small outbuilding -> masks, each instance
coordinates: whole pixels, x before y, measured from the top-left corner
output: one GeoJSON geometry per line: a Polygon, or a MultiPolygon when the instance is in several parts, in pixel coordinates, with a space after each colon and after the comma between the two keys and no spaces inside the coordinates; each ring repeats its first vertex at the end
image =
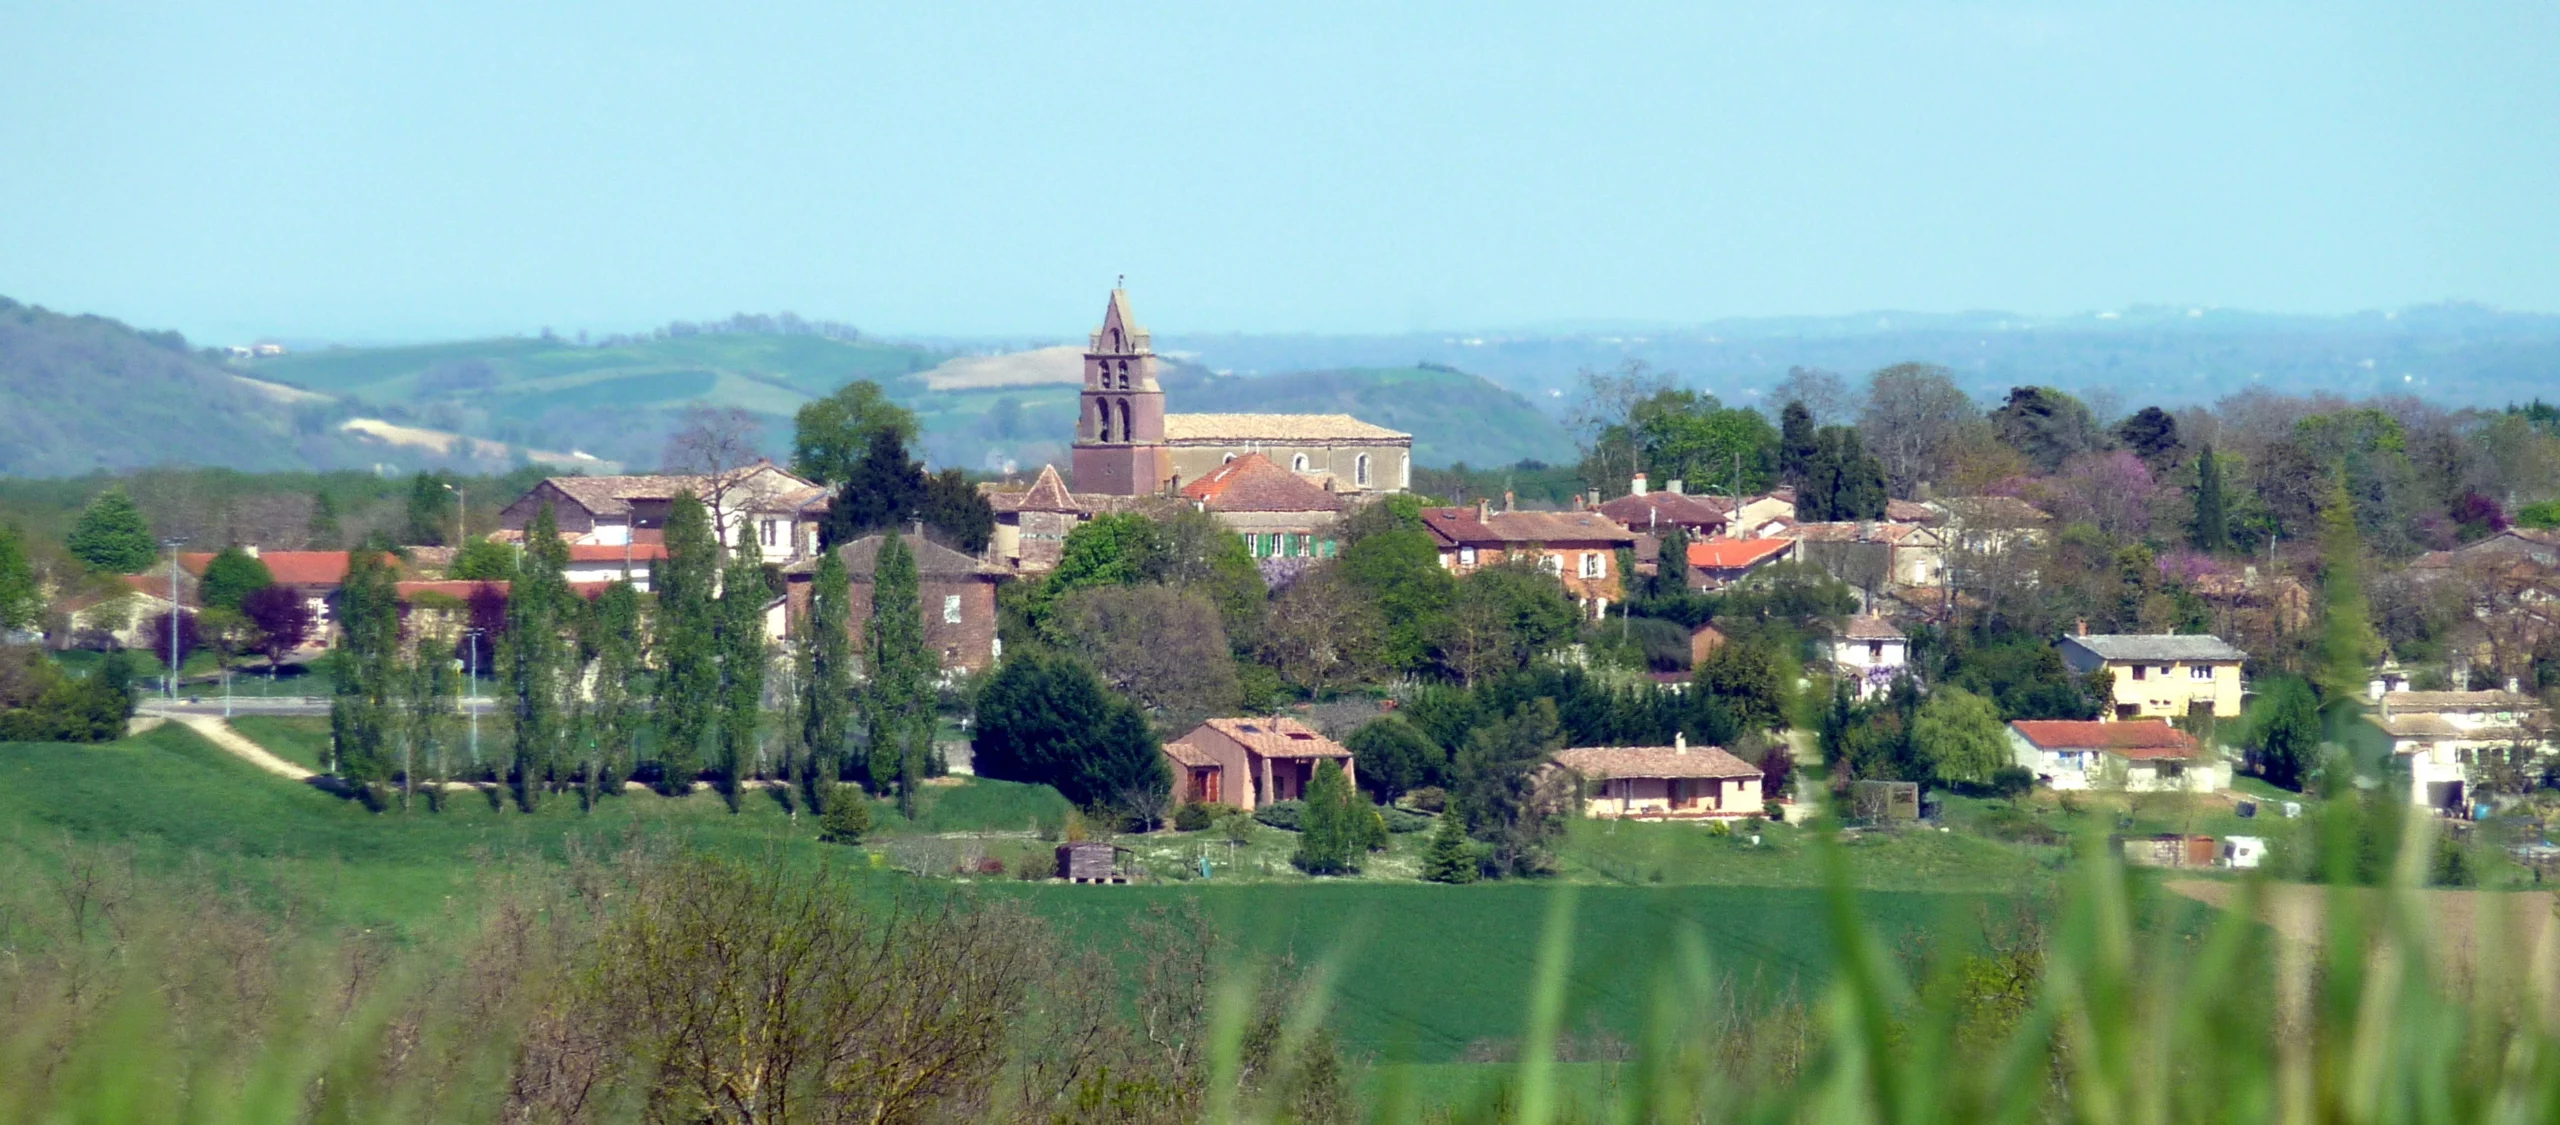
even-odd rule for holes
{"type": "Polygon", "coordinates": [[[1073,883],[1129,883],[1132,874],[1120,859],[1127,851],[1105,842],[1079,842],[1062,844],[1056,848],[1057,877],[1073,883]]]}

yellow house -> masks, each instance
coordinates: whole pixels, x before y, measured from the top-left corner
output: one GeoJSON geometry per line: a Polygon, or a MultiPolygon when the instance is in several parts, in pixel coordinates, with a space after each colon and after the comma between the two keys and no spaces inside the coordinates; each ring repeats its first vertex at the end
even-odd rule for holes
{"type": "Polygon", "coordinates": [[[2165,719],[2206,714],[2222,718],[2238,717],[2242,708],[2241,666],[2246,654],[2217,637],[2207,635],[2095,635],[2083,633],[2062,638],[2061,656],[2074,673],[2084,675],[2102,668],[2113,673],[2112,703],[2105,720],[2165,719]]]}

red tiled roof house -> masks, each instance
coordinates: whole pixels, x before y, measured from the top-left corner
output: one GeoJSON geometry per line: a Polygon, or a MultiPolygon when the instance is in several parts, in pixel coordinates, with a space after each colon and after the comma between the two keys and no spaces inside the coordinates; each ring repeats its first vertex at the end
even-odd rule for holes
{"type": "Polygon", "coordinates": [[[2210,792],[2229,787],[2230,766],[2191,736],[2161,719],[2112,721],[2020,720],[2008,724],[2014,763],[2036,775],[2038,781],[2056,790],[2181,791],[2210,792]]]}
{"type": "Polygon", "coordinates": [[[1300,799],[1322,761],[1338,761],[1348,779],[1356,783],[1352,752],[1295,720],[1284,717],[1212,718],[1179,738],[1166,742],[1163,748],[1174,783],[1174,798],[1179,802],[1221,803],[1248,810],[1276,801],[1300,799]]]}
{"type": "Polygon", "coordinates": [[[1616,555],[1621,550],[1633,550],[1638,536],[1597,511],[1558,512],[1494,511],[1482,501],[1475,507],[1426,508],[1420,516],[1437,543],[1442,567],[1461,575],[1513,558],[1529,559],[1560,579],[1568,593],[1596,618],[1624,596],[1616,555]]]}

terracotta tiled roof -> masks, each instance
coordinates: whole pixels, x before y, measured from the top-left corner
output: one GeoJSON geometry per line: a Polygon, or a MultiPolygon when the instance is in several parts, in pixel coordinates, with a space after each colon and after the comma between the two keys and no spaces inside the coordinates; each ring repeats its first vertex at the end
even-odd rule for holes
{"type": "Polygon", "coordinates": [[[1596,511],[1632,530],[1642,531],[1663,526],[1680,526],[1694,529],[1720,527],[1727,522],[1724,507],[1687,494],[1662,492],[1650,492],[1643,495],[1628,495],[1600,504],[1596,511]]]}
{"type": "Polygon", "coordinates": [[[1071,513],[1080,509],[1053,464],[1044,464],[1030,488],[1011,504],[1011,510],[1059,513],[1071,513]]]}
{"type": "Polygon", "coordinates": [[[1480,517],[1474,508],[1432,508],[1421,511],[1426,527],[1446,545],[1493,545],[1601,542],[1632,547],[1638,537],[1613,520],[1594,511],[1572,512],[1494,512],[1480,517]]]}
{"type": "Polygon", "coordinates": [[[1182,494],[1213,511],[1246,512],[1337,512],[1342,508],[1339,498],[1257,452],[1252,452],[1222,464],[1218,468],[1183,487],[1182,494]]]}
{"type": "Polygon", "coordinates": [[[1847,640],[1904,640],[1904,634],[1883,617],[1863,614],[1848,617],[1839,636],[1847,640]]]}
{"type": "MultiPolygon", "coordinates": [[[[343,583],[349,568],[349,551],[267,551],[257,556],[277,584],[301,586],[336,586],[343,583]]],[[[191,573],[200,574],[213,556],[207,553],[181,553],[180,565],[191,573]]]]}
{"type": "Polygon", "coordinates": [[[1206,720],[1203,726],[1213,729],[1266,757],[1283,758],[1347,758],[1352,755],[1347,749],[1291,718],[1275,716],[1270,717],[1219,718],[1206,720]]]}
{"type": "Polygon", "coordinates": [[[1759,778],[1763,771],[1724,750],[1713,746],[1695,747],[1654,746],[1650,747],[1593,747],[1564,749],[1554,756],[1556,763],[1590,778],[1714,778],[1722,779],[1759,778]]]}
{"type": "Polygon", "coordinates": [[[2091,750],[2137,760],[2195,757],[2200,747],[2193,738],[2165,721],[2156,719],[2109,722],[2050,720],[2017,720],[2008,725],[2039,750],[2091,750]]]}
{"type": "Polygon", "coordinates": [[[1216,759],[1205,751],[1183,739],[1177,739],[1163,743],[1163,750],[1169,758],[1186,767],[1214,767],[1221,764],[1216,759]]]}
{"type": "Polygon", "coordinates": [[[635,562],[649,562],[666,559],[667,551],[663,543],[635,543],[628,546],[600,544],[572,544],[569,548],[569,561],[573,563],[618,563],[628,559],[635,562]]]}
{"type": "Polygon", "coordinates": [[[1774,539],[1722,539],[1693,542],[1688,545],[1688,563],[1691,567],[1721,570],[1738,569],[1754,565],[1793,548],[1795,540],[1774,539]]]}
{"type": "Polygon", "coordinates": [[[1884,516],[1888,521],[1928,524],[1935,524],[1944,520],[1944,514],[1922,503],[1895,499],[1888,499],[1884,516]]]}
{"type": "Polygon", "coordinates": [[[1409,440],[1412,435],[1367,423],[1347,414],[1168,414],[1164,420],[1166,441],[1207,444],[1268,442],[1343,441],[1388,441],[1409,440]]]}
{"type": "MultiPolygon", "coordinates": [[[[571,498],[595,515],[629,516],[632,500],[663,501],[688,490],[699,496],[712,492],[712,477],[698,474],[660,474],[546,478],[545,482],[571,498]]],[[[767,462],[743,469],[734,490],[742,490],[746,498],[740,505],[758,510],[783,510],[763,506],[768,498],[777,498],[795,508],[815,490],[822,499],[826,490],[767,462]]]]}
{"type": "MultiPolygon", "coordinates": [[[[916,559],[919,576],[939,577],[1008,577],[1011,571],[988,564],[911,532],[902,535],[916,559]]],[[[849,576],[857,581],[869,581],[876,568],[878,554],[885,541],[885,535],[874,534],[859,538],[838,548],[849,576]]]]}

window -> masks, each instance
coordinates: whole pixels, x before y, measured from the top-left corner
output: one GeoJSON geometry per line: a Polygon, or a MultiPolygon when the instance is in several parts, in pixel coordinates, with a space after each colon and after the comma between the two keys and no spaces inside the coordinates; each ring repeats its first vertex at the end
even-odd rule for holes
{"type": "Polygon", "coordinates": [[[1477,548],[1470,546],[1461,546],[1458,553],[1458,561],[1461,566],[1474,566],[1477,561],[1477,548]]]}
{"type": "Polygon", "coordinates": [[[1309,460],[1305,454],[1297,454],[1292,457],[1291,468],[1294,472],[1305,473],[1309,468],[1309,460]]]}
{"type": "Polygon", "coordinates": [[[770,547],[779,545],[780,521],[766,520],[762,522],[762,545],[770,547]]]}
{"type": "Polygon", "coordinates": [[[1867,642],[1869,663],[1881,663],[1884,653],[1884,642],[1877,640],[1867,642]]]}
{"type": "Polygon", "coordinates": [[[945,623],[956,624],[962,622],[962,599],[960,595],[945,595],[943,602],[943,619],[945,623]]]}
{"type": "Polygon", "coordinates": [[[1223,455],[1221,464],[1233,462],[1236,458],[1236,454],[1231,452],[1223,455]]]}
{"type": "Polygon", "coordinates": [[[2132,679],[2139,681],[2147,678],[2148,666],[2136,665],[2132,667],[2132,679]]]}
{"type": "Polygon", "coordinates": [[[1272,557],[1278,553],[1280,537],[1277,533],[1267,533],[1261,536],[1261,548],[1259,552],[1259,557],[1272,557]]]}
{"type": "Polygon", "coordinates": [[[1371,480],[1370,458],[1369,454],[1361,454],[1356,458],[1355,467],[1355,483],[1360,486],[1365,487],[1369,485],[1371,480]]]}
{"type": "Polygon", "coordinates": [[[1563,570],[1563,560],[1561,554],[1547,553],[1541,556],[1540,565],[1547,573],[1561,577],[1563,570]]]}
{"type": "Polygon", "coordinates": [[[2194,680],[2212,680],[2214,676],[2214,668],[2209,665],[2197,665],[2190,668],[2190,677],[2194,680]]]}
{"type": "Polygon", "coordinates": [[[1596,551],[1584,551],[1580,559],[1580,576],[1586,579],[1595,579],[1605,576],[1605,555],[1596,551]]]}

